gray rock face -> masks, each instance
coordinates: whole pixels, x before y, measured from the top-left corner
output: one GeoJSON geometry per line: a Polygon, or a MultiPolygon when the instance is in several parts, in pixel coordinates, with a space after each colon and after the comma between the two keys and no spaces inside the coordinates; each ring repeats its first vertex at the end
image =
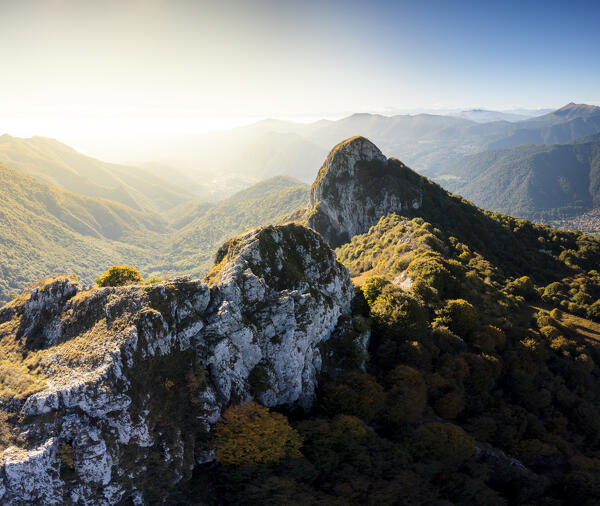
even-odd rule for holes
{"type": "Polygon", "coordinates": [[[382,217],[394,212],[422,207],[423,199],[423,178],[415,173],[398,160],[386,158],[374,144],[364,137],[353,137],[339,144],[331,150],[324,163],[315,182],[312,186],[307,214],[307,225],[320,233],[333,248],[349,241],[355,235],[367,232],[382,217]]]}
{"type": "Polygon", "coordinates": [[[112,504],[127,500],[137,503],[154,503],[165,497],[164,491],[189,476],[195,465],[215,459],[210,428],[217,422],[223,409],[230,403],[257,399],[267,406],[297,403],[307,408],[311,404],[322,359],[318,344],[330,338],[340,316],[349,313],[353,290],[348,271],[336,261],[334,253],[316,233],[304,227],[294,224],[252,230],[228,242],[218,253],[217,262],[204,281],[181,279],[152,285],[84,290],[72,279],[60,278],[38,288],[25,300],[18,300],[0,309],[0,343],[30,343],[18,352],[36,354],[38,388],[2,403],[3,410],[18,414],[21,420],[13,429],[15,443],[0,454],[0,500],[3,504],[42,503],[112,504]]]}

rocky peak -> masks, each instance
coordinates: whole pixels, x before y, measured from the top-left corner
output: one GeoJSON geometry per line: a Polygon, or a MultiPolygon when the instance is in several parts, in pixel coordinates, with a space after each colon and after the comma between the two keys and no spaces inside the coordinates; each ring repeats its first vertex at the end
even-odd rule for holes
{"type": "Polygon", "coordinates": [[[154,503],[165,497],[164,490],[189,477],[195,465],[214,459],[211,428],[227,404],[256,399],[268,406],[297,404],[307,408],[312,402],[322,360],[321,343],[333,338],[339,317],[349,313],[353,290],[348,271],[336,261],[334,253],[317,233],[298,224],[253,229],[223,245],[217,256],[217,262],[205,280],[178,279],[151,285],[83,289],[73,280],[61,277],[44,283],[0,310],[0,349],[26,387],[0,398],[0,409],[7,413],[8,427],[0,427],[15,436],[11,445],[0,452],[0,501],[4,504],[42,503],[47,504],[76,504],[154,503]]]}
{"type": "Polygon", "coordinates": [[[331,150],[319,172],[317,179],[312,185],[307,215],[307,225],[319,232],[333,248],[349,241],[355,235],[365,232],[382,217],[390,213],[420,207],[423,199],[423,179],[397,159],[387,159],[373,143],[364,137],[359,136],[348,139],[340,143],[331,150]]]}

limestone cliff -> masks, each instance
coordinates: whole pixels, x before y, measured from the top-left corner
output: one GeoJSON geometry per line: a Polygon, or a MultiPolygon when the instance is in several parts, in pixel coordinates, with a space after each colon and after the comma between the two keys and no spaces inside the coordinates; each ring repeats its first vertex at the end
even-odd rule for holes
{"type": "Polygon", "coordinates": [[[382,217],[393,212],[419,208],[423,201],[423,187],[425,180],[398,160],[386,158],[374,144],[364,137],[353,137],[342,142],[333,148],[328,155],[311,189],[309,206],[305,216],[307,225],[320,233],[333,248],[349,241],[355,235],[364,233],[382,217]]]}
{"type": "Polygon", "coordinates": [[[0,501],[4,504],[44,503],[113,504],[118,502],[155,503],[165,497],[165,490],[189,476],[194,466],[215,458],[210,429],[228,403],[256,399],[268,406],[296,403],[310,407],[321,362],[320,344],[330,338],[340,316],[349,313],[353,290],[347,270],[336,261],[334,253],[316,233],[301,226],[292,224],[252,230],[224,244],[217,256],[217,262],[205,280],[176,279],[155,285],[84,289],[73,279],[65,277],[47,280],[0,310],[0,346],[5,358],[1,366],[17,372],[20,383],[11,390],[2,375],[2,434],[11,440],[0,455],[0,501]]]}

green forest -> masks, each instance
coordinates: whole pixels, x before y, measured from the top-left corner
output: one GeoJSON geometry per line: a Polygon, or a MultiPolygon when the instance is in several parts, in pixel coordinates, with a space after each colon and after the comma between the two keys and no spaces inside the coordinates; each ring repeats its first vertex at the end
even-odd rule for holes
{"type": "Polygon", "coordinates": [[[494,263],[494,241],[484,251],[419,217],[385,216],[374,227],[336,250],[339,261],[349,269],[356,286],[353,314],[341,325],[338,337],[329,341],[315,409],[307,414],[297,410],[278,412],[250,404],[230,408],[217,427],[217,464],[197,468],[192,485],[171,498],[184,504],[285,504],[522,505],[595,504],[600,492],[600,440],[597,429],[600,423],[600,274],[596,269],[600,260],[600,242],[582,234],[561,231],[496,214],[482,215],[472,207],[473,219],[460,224],[477,236],[478,219],[490,219],[508,236],[515,236],[512,253],[506,244],[503,265],[494,263]],[[535,251],[548,259],[529,272],[518,259],[529,243],[539,246],[535,251]],[[366,353],[355,345],[356,336],[370,329],[371,343],[366,353]]]}

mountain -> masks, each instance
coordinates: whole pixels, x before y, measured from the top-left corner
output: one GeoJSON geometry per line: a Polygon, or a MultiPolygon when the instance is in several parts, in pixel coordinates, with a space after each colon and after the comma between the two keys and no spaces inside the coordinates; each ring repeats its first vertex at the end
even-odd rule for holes
{"type": "Polygon", "coordinates": [[[9,295],[51,272],[77,272],[87,283],[111,264],[128,263],[144,265],[156,259],[168,229],[166,222],[158,215],[142,212],[110,200],[86,197],[51,186],[4,165],[0,165],[0,284],[0,301],[6,301],[9,295]]]}
{"type": "Polygon", "coordinates": [[[514,122],[524,120],[528,118],[526,115],[508,112],[504,112],[481,109],[474,109],[470,110],[462,111],[456,115],[459,117],[481,123],[486,123],[496,121],[507,121],[514,122]]]}
{"type": "Polygon", "coordinates": [[[577,104],[572,102],[556,110],[529,120],[529,124],[540,123],[559,123],[566,120],[568,121],[580,118],[586,119],[600,115],[600,106],[597,106],[585,104],[577,104]]]}
{"type": "MultiPolygon", "coordinates": [[[[255,228],[229,239],[218,249],[213,266],[203,280],[181,278],[151,284],[84,288],[67,276],[43,280],[0,309],[0,499],[7,504],[78,502],[100,504],[390,504],[594,504],[600,482],[598,423],[600,419],[600,274],[600,240],[483,210],[415,172],[398,160],[386,158],[372,141],[358,135],[336,145],[327,156],[312,187],[308,204],[291,215],[298,222],[255,228]]],[[[269,182],[276,192],[295,187],[284,179],[269,182]]]]}
{"type": "Polygon", "coordinates": [[[313,403],[321,359],[320,349],[329,338],[340,315],[349,313],[354,291],[347,272],[317,234],[300,226],[291,225],[254,230],[239,237],[220,253],[218,270],[213,270],[209,282],[178,280],[157,285],[84,290],[74,280],[64,277],[41,284],[29,294],[0,309],[0,344],[3,352],[2,375],[14,367],[20,375],[12,392],[2,388],[1,403],[13,395],[29,421],[22,428],[30,433],[0,455],[0,471],[4,479],[0,497],[5,505],[23,501],[59,503],[76,494],[79,502],[113,505],[125,498],[137,497],[145,503],[163,502],[170,489],[183,480],[188,481],[195,465],[214,459],[211,427],[231,402],[256,398],[267,406],[297,403],[308,407],[313,403]],[[18,362],[35,357],[40,372],[21,373],[18,362]],[[51,413],[54,422],[45,423],[51,413]],[[19,390],[27,384],[29,391],[19,390]]]}
{"type": "Polygon", "coordinates": [[[490,150],[517,146],[523,144],[560,144],[572,142],[578,138],[598,133],[600,129],[600,107],[591,105],[570,103],[554,112],[518,123],[514,132],[504,138],[491,141],[486,148],[490,150]]]}
{"type": "Polygon", "coordinates": [[[395,211],[412,208],[419,208],[423,202],[422,178],[397,160],[387,160],[378,148],[365,137],[352,137],[335,146],[329,154],[311,188],[310,200],[306,213],[308,226],[320,232],[332,247],[348,242],[353,236],[364,232],[376,223],[380,217],[395,211]]]}
{"type": "Polygon", "coordinates": [[[522,270],[546,279],[548,271],[564,272],[564,267],[542,252],[538,251],[537,237],[530,236],[526,239],[511,232],[511,223],[518,223],[514,218],[506,217],[498,218],[495,214],[479,209],[461,197],[449,194],[437,184],[415,172],[397,159],[386,159],[375,145],[365,137],[354,137],[339,144],[329,153],[312,187],[309,206],[293,218],[320,232],[333,248],[347,242],[355,235],[365,233],[383,217],[392,213],[423,218],[477,250],[485,253],[491,261],[513,275],[522,270]]]}
{"type": "Polygon", "coordinates": [[[143,169],[103,162],[82,154],[55,140],[42,137],[16,138],[5,134],[0,137],[0,162],[5,164],[60,188],[91,197],[99,197],[119,202],[137,210],[146,209],[157,211],[165,211],[186,200],[195,197],[182,187],[177,186],[143,169]]]}
{"type": "MultiPolygon", "coordinates": [[[[261,179],[280,174],[289,175],[310,184],[316,176],[315,169],[327,154],[330,148],[342,139],[354,136],[357,132],[375,142],[386,155],[399,158],[425,175],[437,177],[445,173],[448,166],[467,156],[488,150],[512,147],[527,143],[544,144],[558,144],[571,142],[578,138],[600,132],[599,106],[569,104],[554,112],[517,121],[501,119],[483,122],[462,117],[426,114],[384,116],[377,114],[358,113],[335,121],[325,120],[304,124],[287,121],[269,120],[223,132],[191,136],[152,147],[146,157],[153,156],[165,162],[169,160],[191,179],[208,178],[212,184],[223,187],[254,183],[261,179]]],[[[483,112],[472,114],[480,117],[483,112]]]]}
{"type": "Polygon", "coordinates": [[[469,156],[447,168],[447,174],[452,175],[443,179],[444,187],[457,192],[479,205],[488,209],[526,218],[545,221],[573,216],[584,213],[600,205],[600,139],[597,134],[572,144],[551,146],[543,145],[526,145],[504,150],[496,150],[469,156]]]}

